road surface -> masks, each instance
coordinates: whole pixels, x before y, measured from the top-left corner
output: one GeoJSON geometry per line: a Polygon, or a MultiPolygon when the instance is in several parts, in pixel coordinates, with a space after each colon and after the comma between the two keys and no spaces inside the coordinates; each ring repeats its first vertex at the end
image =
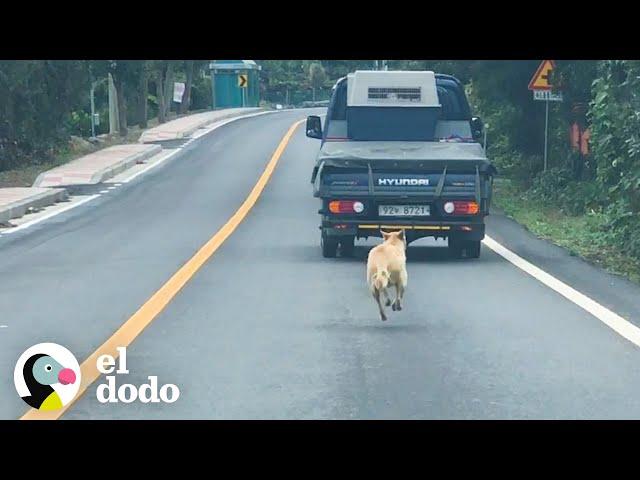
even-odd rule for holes
{"type": "MultiPolygon", "coordinates": [[[[97,379],[61,418],[70,419],[640,419],[640,349],[592,315],[484,246],[479,260],[448,259],[446,242],[426,239],[411,245],[408,252],[409,284],[402,313],[389,312],[389,321],[383,324],[365,284],[365,257],[377,239],[356,242],[356,259],[323,259],[319,245],[319,200],[313,198],[309,179],[319,143],[305,137],[303,126],[296,129],[259,198],[238,226],[182,289],[127,348],[129,375],[117,375],[117,383],[144,384],[150,374],[180,387],[180,398],[173,404],[101,404],[96,398],[97,379]]],[[[82,363],[144,304],[232,217],[252,190],[290,126],[310,112],[301,110],[276,113],[232,122],[184,147],[162,166],[87,203],[0,239],[0,419],[16,419],[28,410],[13,387],[13,369],[17,358],[28,346],[45,341],[65,345],[82,363]]],[[[507,248],[630,321],[640,322],[640,289],[539,240],[505,217],[496,214],[488,218],[488,234],[507,248]]]]}

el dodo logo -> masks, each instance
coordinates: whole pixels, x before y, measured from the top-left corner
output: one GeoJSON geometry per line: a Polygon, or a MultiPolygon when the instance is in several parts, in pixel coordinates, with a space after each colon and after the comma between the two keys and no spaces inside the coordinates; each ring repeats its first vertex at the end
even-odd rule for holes
{"type": "Polygon", "coordinates": [[[17,392],[26,403],[35,409],[44,410],[59,410],[71,402],[78,392],[80,385],[81,377],[80,366],[72,353],[62,346],[52,343],[42,343],[28,348],[20,357],[14,369],[14,382],[17,392]]]}
{"type": "Polygon", "coordinates": [[[143,403],[173,403],[179,398],[180,392],[178,387],[173,384],[164,384],[158,389],[158,376],[147,376],[149,383],[145,383],[137,387],[133,384],[127,383],[121,384],[118,388],[116,385],[116,376],[112,374],[126,375],[130,373],[127,367],[127,353],[125,347],[116,347],[119,354],[117,361],[118,367],[116,371],[116,360],[113,356],[106,354],[97,358],[96,366],[99,372],[106,375],[106,379],[107,383],[102,384],[97,387],[96,396],[100,403],[131,403],[137,400],[143,403]]]}
{"type": "MultiPolygon", "coordinates": [[[[58,410],[69,404],[78,393],[81,379],[80,366],[72,353],[62,346],[52,343],[41,343],[26,350],[19,358],[14,371],[14,382],[18,393],[27,404],[36,409],[43,410],[58,410]]],[[[173,384],[166,384],[158,388],[158,376],[147,376],[149,383],[144,383],[138,387],[128,382],[117,387],[115,374],[125,375],[130,373],[127,367],[127,353],[125,347],[117,347],[118,355],[116,371],[116,358],[106,354],[98,357],[96,367],[99,372],[106,375],[106,383],[99,385],[96,390],[97,400],[101,403],[131,403],[137,400],[143,403],[173,403],[180,397],[179,388],[173,384]]]]}

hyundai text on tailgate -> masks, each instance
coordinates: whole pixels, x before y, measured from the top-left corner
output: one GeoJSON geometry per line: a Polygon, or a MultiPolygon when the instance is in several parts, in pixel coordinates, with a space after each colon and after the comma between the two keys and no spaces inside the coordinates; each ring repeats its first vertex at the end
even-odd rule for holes
{"type": "Polygon", "coordinates": [[[336,82],[334,87],[323,130],[320,116],[307,117],[307,137],[322,139],[322,143],[312,175],[315,196],[321,199],[321,246],[324,257],[336,257],[339,248],[342,256],[352,255],[355,238],[380,237],[382,231],[405,229],[407,243],[423,237],[447,238],[450,251],[456,257],[478,258],[485,231],[484,217],[489,213],[495,168],[489,161],[479,140],[483,134],[481,120],[472,116],[462,84],[454,77],[426,71],[357,71],[336,82]]]}

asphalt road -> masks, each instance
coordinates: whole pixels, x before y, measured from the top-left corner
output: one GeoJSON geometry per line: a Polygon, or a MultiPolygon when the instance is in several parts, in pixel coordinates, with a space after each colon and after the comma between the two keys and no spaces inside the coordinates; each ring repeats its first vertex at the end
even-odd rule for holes
{"type": "MultiPolygon", "coordinates": [[[[380,240],[357,241],[356,259],[323,259],[319,248],[319,201],[313,197],[309,178],[319,143],[304,136],[304,128],[297,129],[261,197],[242,223],[173,300],[128,348],[128,375],[117,376],[117,382],[141,385],[151,375],[180,387],[180,399],[172,404],[100,404],[96,398],[96,381],[62,418],[71,419],[576,419],[640,418],[640,350],[594,317],[485,247],[479,260],[450,260],[444,241],[422,240],[411,245],[408,252],[409,284],[402,313],[389,312],[389,322],[382,323],[365,284],[366,251],[380,240]]],[[[242,120],[224,126],[186,147],[164,165],[109,194],[15,234],[0,237],[0,325],[0,391],[0,419],[18,418],[27,410],[13,387],[13,367],[21,352],[35,343],[50,341],[67,346],[82,362],[143,304],[229,219],[248,195],[286,131],[308,112],[295,110],[242,120]]],[[[640,289],[537,239],[509,219],[496,214],[489,218],[488,234],[523,257],[631,321],[640,322],[640,289]]]]}

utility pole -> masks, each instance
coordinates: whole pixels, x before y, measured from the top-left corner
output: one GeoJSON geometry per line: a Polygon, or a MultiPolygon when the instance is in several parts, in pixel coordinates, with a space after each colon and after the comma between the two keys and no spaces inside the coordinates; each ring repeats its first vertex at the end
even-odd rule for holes
{"type": "Polygon", "coordinates": [[[95,106],[94,95],[95,87],[97,82],[93,81],[92,80],[90,92],[91,112],[91,123],[92,137],[94,140],[96,136],[95,131],[95,106]]]}
{"type": "Polygon", "coordinates": [[[108,75],[108,92],[109,114],[109,134],[116,134],[119,130],[119,121],[117,99],[115,86],[111,72],[108,75]]]}

